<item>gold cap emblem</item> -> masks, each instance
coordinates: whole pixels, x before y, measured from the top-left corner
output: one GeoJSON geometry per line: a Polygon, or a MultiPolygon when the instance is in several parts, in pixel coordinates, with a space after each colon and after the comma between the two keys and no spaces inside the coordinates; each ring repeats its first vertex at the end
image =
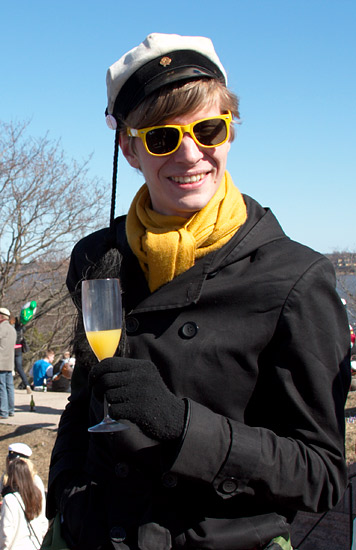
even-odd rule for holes
{"type": "Polygon", "coordinates": [[[172,60],[172,59],[166,56],[164,56],[160,61],[160,65],[164,66],[165,67],[171,64],[172,60]]]}

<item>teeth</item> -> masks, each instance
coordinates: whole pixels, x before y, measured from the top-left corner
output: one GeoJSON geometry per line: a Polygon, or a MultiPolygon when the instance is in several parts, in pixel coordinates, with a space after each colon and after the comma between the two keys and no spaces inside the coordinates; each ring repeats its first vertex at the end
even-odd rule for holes
{"type": "Polygon", "coordinates": [[[198,174],[198,175],[179,177],[172,177],[171,179],[177,183],[183,184],[186,183],[192,183],[200,181],[204,176],[204,174],[198,174]]]}

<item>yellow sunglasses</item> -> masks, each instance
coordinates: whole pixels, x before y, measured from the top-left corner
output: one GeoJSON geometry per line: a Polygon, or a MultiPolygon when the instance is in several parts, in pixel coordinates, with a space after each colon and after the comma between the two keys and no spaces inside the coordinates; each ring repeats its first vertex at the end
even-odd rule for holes
{"type": "Polygon", "coordinates": [[[188,125],[167,125],[155,126],[139,129],[127,128],[127,135],[131,137],[139,137],[143,141],[146,151],[153,156],[165,156],[173,153],[180,147],[184,133],[189,133],[197,145],[202,147],[209,148],[217,147],[223,144],[229,139],[230,125],[232,118],[230,110],[228,113],[198,120],[188,125]]]}

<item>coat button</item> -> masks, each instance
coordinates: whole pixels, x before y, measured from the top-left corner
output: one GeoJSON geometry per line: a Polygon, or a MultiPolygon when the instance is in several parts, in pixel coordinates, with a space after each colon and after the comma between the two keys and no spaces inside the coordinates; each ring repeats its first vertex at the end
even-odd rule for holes
{"type": "Polygon", "coordinates": [[[178,480],[176,475],[170,472],[167,472],[163,474],[161,479],[162,483],[162,485],[166,488],[173,488],[177,486],[178,480]]]}
{"type": "Polygon", "coordinates": [[[116,527],[111,528],[110,533],[110,537],[113,542],[120,543],[124,541],[126,537],[126,532],[124,528],[119,526],[114,526],[116,527]]]}
{"type": "Polygon", "coordinates": [[[198,325],[194,322],[187,322],[181,327],[179,331],[181,336],[182,337],[186,339],[190,339],[196,336],[197,333],[199,329],[198,325]]]}
{"type": "Polygon", "coordinates": [[[221,485],[221,489],[223,493],[228,494],[234,493],[237,489],[237,480],[234,478],[228,478],[223,481],[221,485]]]}
{"type": "Polygon", "coordinates": [[[122,479],[127,477],[129,473],[129,467],[126,463],[122,462],[115,465],[115,474],[117,477],[122,479]]]}
{"type": "Polygon", "coordinates": [[[139,327],[139,322],[137,318],[130,316],[126,318],[126,330],[128,333],[132,333],[136,332],[139,327]]]}

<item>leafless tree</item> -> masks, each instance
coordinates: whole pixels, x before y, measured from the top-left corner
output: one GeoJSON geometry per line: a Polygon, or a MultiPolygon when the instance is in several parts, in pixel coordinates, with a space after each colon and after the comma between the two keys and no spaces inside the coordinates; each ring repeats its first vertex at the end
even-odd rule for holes
{"type": "Polygon", "coordinates": [[[346,309],[350,323],[356,328],[356,252],[347,250],[339,251],[336,250],[326,256],[330,259],[335,269],[337,281],[337,288],[341,298],[346,301],[346,309]]]}
{"type": "Polygon", "coordinates": [[[90,157],[80,164],[73,160],[68,161],[59,141],[53,142],[47,136],[36,138],[28,135],[28,123],[0,122],[0,304],[9,307],[18,315],[26,300],[37,300],[38,306],[35,322],[31,322],[31,329],[42,327],[47,332],[48,344],[52,345],[60,332],[65,332],[74,312],[65,290],[65,276],[72,247],[82,236],[103,225],[107,225],[109,213],[109,186],[96,178],[88,178],[90,157]]]}

